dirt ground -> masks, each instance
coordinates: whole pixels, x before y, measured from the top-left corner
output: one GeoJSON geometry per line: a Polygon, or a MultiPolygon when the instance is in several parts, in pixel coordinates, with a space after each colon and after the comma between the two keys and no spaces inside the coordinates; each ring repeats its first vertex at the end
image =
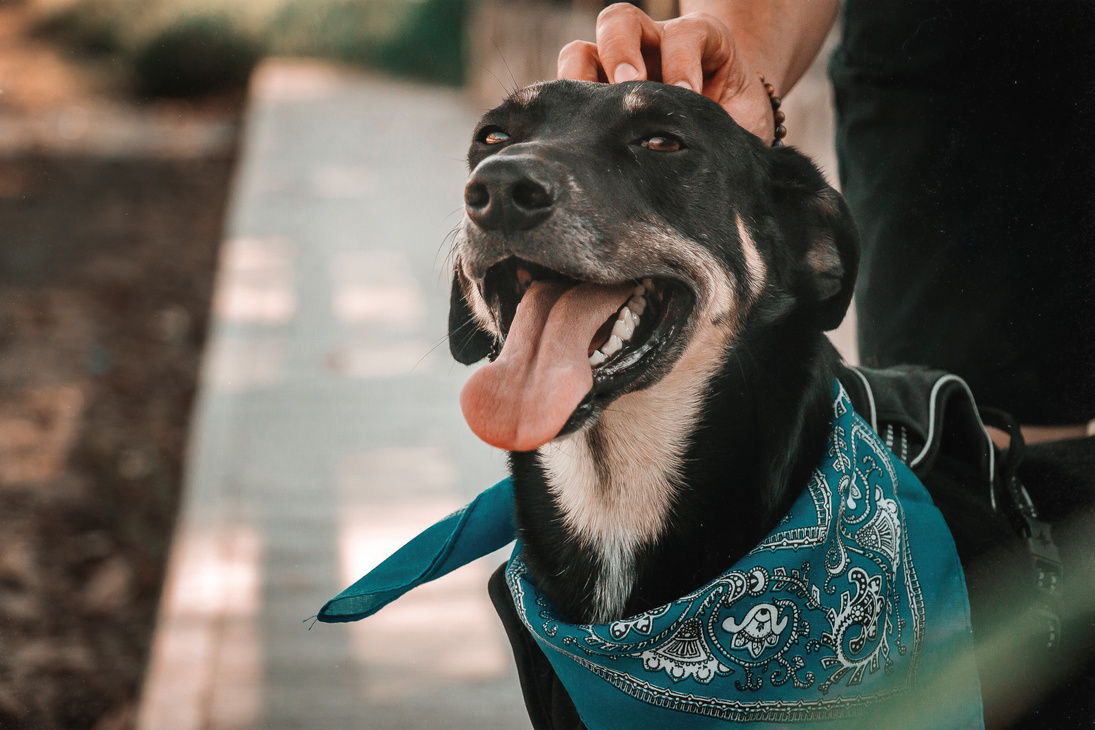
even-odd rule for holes
{"type": "Polygon", "coordinates": [[[31,32],[24,5],[0,2],[0,728],[90,728],[118,730],[132,726],[177,506],[190,410],[193,402],[242,104],[242,93],[187,103],[139,102],[112,79],[109,64],[85,62],[31,32]]]}

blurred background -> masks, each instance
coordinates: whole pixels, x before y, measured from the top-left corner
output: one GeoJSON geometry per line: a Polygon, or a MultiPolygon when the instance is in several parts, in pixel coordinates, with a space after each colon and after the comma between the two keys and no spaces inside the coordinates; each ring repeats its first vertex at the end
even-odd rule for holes
{"type": "MultiPolygon", "coordinates": [[[[321,605],[409,538],[504,475],[504,459],[470,436],[460,416],[456,396],[469,370],[451,364],[445,341],[447,235],[460,219],[466,145],[477,116],[520,85],[554,77],[556,53],[569,39],[592,39],[597,0],[0,0],[0,728],[528,728],[507,644],[486,598],[485,579],[504,556],[494,556],[418,591],[362,625],[313,626],[307,620],[321,605]]],[[[831,103],[821,59],[786,100],[790,143],[804,147],[833,179],[831,103]]],[[[836,334],[840,347],[854,360],[850,321],[836,334]]],[[[648,13],[667,18],[674,2],[650,0],[648,13]]]]}

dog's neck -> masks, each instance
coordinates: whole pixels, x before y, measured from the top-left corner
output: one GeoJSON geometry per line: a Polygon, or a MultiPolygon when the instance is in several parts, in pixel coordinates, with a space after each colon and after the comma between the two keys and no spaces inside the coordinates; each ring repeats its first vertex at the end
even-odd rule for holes
{"type": "Polygon", "coordinates": [[[578,621],[605,621],[654,607],[700,586],[728,568],[772,528],[819,459],[828,422],[834,355],[826,343],[813,338],[762,337],[730,347],[709,332],[710,342],[694,343],[668,375],[654,387],[625,395],[608,406],[593,427],[551,443],[534,454],[513,454],[518,520],[533,578],[564,614],[578,621]],[[810,343],[799,352],[785,352],[787,341],[810,343]],[[711,347],[727,349],[727,358],[710,358],[711,347]]]}
{"type": "MultiPolygon", "coordinates": [[[[550,492],[560,510],[567,531],[596,556],[599,567],[592,590],[596,616],[619,615],[632,594],[637,573],[635,561],[642,546],[652,544],[664,531],[683,479],[683,461],[688,450],[688,442],[699,421],[707,384],[718,372],[704,372],[702,362],[686,353],[681,362],[655,387],[625,395],[608,406],[593,427],[540,449],[541,459],[550,492]]],[[[707,342],[703,347],[718,347],[719,342],[707,342]]]]}

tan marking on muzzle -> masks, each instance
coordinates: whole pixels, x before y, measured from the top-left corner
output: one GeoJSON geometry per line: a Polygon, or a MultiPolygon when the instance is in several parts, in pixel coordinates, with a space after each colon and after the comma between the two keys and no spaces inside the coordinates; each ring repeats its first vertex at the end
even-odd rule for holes
{"type": "Polygon", "coordinates": [[[660,262],[677,270],[684,270],[693,281],[687,282],[697,289],[696,310],[693,317],[696,322],[729,323],[731,334],[736,334],[743,313],[737,285],[724,265],[705,247],[693,240],[649,222],[641,222],[630,228],[627,243],[619,248],[641,252],[641,260],[660,262]]]}

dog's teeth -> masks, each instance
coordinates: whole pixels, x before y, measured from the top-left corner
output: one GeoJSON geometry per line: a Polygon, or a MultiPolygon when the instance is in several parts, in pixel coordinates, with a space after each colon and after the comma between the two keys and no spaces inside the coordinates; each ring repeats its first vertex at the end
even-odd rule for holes
{"type": "Polygon", "coordinates": [[[609,338],[608,342],[600,349],[606,356],[610,356],[621,349],[623,344],[621,339],[617,335],[613,334],[609,338]]]}
{"type": "Polygon", "coordinates": [[[641,296],[634,296],[628,302],[627,307],[636,318],[644,312],[646,305],[646,299],[641,296]]]}
{"type": "Polygon", "coordinates": [[[646,287],[640,284],[635,287],[633,291],[633,295],[641,297],[646,291],[646,287]]]}
{"type": "Polygon", "coordinates": [[[653,284],[652,279],[648,278],[642,279],[642,283],[646,289],[653,289],[653,284]]]}
{"type": "Polygon", "coordinates": [[[628,313],[616,321],[612,330],[612,335],[617,337],[622,341],[628,341],[634,332],[634,326],[630,320],[630,312],[625,307],[624,312],[628,313]]]}
{"type": "Polygon", "coordinates": [[[592,366],[596,366],[602,363],[606,360],[606,355],[599,350],[598,350],[588,357],[589,361],[592,366]]]}

